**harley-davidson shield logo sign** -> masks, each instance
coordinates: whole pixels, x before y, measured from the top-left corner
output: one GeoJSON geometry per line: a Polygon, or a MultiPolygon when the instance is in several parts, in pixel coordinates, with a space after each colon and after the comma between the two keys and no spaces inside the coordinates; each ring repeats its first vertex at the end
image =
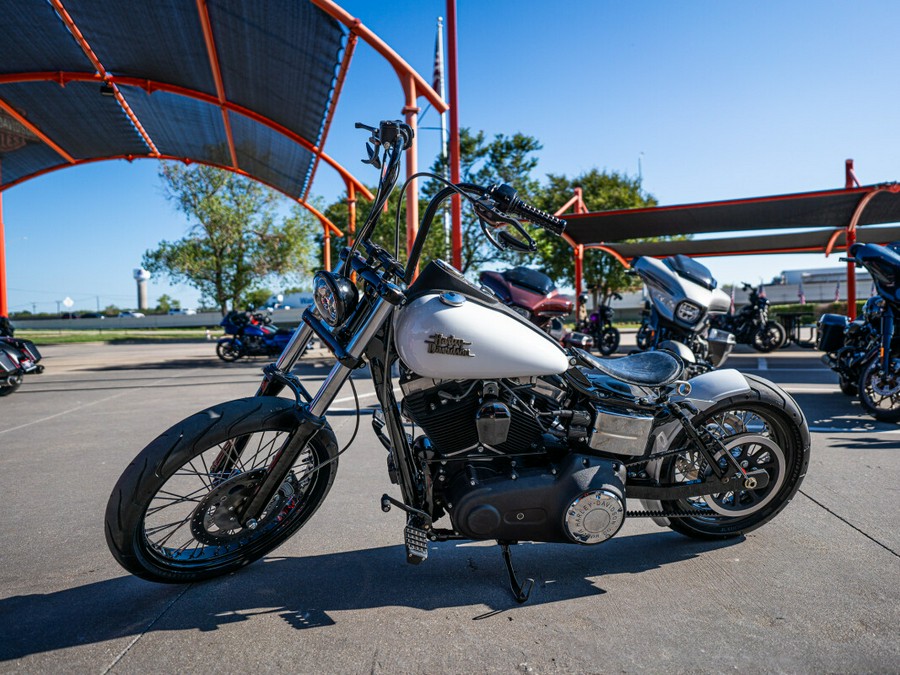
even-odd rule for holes
{"type": "Polygon", "coordinates": [[[432,335],[425,341],[428,345],[428,353],[470,357],[476,356],[467,348],[473,343],[451,336],[453,335],[445,336],[441,333],[437,333],[432,335]]]}

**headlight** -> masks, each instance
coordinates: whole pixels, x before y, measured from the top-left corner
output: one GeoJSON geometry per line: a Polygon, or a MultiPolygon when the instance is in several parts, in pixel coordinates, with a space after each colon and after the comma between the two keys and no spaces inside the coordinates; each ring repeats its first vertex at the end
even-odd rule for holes
{"type": "Polygon", "coordinates": [[[675,303],[670,296],[650,285],[649,290],[651,298],[656,305],[664,307],[670,311],[674,312],[675,308],[675,303]]]}
{"type": "Polygon", "coordinates": [[[314,278],[314,304],[323,321],[334,328],[345,322],[356,306],[358,297],[356,288],[347,278],[324,271],[319,271],[314,278]]]}
{"type": "Polygon", "coordinates": [[[678,319],[689,324],[694,324],[700,319],[702,312],[700,307],[687,301],[682,301],[676,308],[675,314],[678,319]]]}

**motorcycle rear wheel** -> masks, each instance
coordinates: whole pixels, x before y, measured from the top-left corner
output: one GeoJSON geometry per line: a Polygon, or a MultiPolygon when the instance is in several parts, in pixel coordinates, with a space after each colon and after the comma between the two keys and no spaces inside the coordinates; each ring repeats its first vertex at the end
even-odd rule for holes
{"type": "Polygon", "coordinates": [[[270,552],[299,530],[325,500],[337,472],[336,460],[313,472],[311,468],[337,456],[337,447],[333,433],[327,426],[316,434],[303,451],[278,492],[252,529],[239,524],[233,516],[263,479],[275,454],[287,443],[297,424],[293,400],[275,397],[253,397],[216,405],[181,421],[150,443],[125,470],[110,496],[105,515],[106,540],[112,554],[125,569],[141,578],[164,583],[188,583],[230,573],[270,552]],[[247,441],[232,469],[214,474],[210,468],[220,453],[231,452],[238,439],[247,441]]]}
{"type": "Polygon", "coordinates": [[[9,385],[0,386],[0,397],[7,396],[15,392],[21,385],[23,381],[23,377],[20,375],[13,379],[9,385]]]}
{"type": "MultiPolygon", "coordinates": [[[[737,460],[748,470],[763,469],[769,474],[769,484],[759,490],[742,490],[681,500],[662,502],[663,510],[697,512],[697,517],[670,518],[669,528],[693,538],[717,540],[737,537],[759,528],[777,515],[790,501],[799,488],[808,466],[810,453],[809,437],[801,432],[804,416],[791,396],[784,397],[758,377],[746,376],[753,391],[753,397],[737,396],[726,400],[701,413],[693,419],[695,426],[704,427],[723,442],[737,460]]],[[[696,451],[687,450],[666,459],[660,470],[661,479],[678,482],[695,480],[711,474],[711,469],[696,451]]],[[[683,433],[676,443],[686,443],[683,433]]]]}
{"type": "Polygon", "coordinates": [[[244,356],[244,350],[233,340],[226,340],[217,343],[216,348],[217,357],[226,362],[233,362],[244,356]]]}
{"type": "Polygon", "coordinates": [[[609,326],[604,328],[600,333],[597,343],[598,351],[605,356],[611,355],[618,349],[620,341],[620,331],[614,327],[609,326]]]}
{"type": "Polygon", "coordinates": [[[879,377],[881,363],[879,358],[873,358],[863,371],[859,381],[859,397],[861,405],[867,413],[879,421],[891,423],[900,422],[900,357],[894,356],[891,360],[890,371],[886,377],[879,377]]]}
{"type": "Polygon", "coordinates": [[[785,329],[779,322],[769,320],[755,332],[752,338],[752,346],[759,352],[767,353],[779,348],[785,343],[787,335],[785,329]]]}

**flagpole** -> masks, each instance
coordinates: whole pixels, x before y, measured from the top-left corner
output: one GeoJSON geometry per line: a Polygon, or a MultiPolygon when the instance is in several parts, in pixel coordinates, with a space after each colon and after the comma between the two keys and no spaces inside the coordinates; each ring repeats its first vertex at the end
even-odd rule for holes
{"type": "MultiPolygon", "coordinates": [[[[445,90],[445,76],[443,34],[443,18],[438,16],[437,23],[435,74],[436,91],[442,99],[446,101],[445,90]]],[[[449,168],[447,146],[447,111],[440,113],[440,148],[444,177],[449,180],[449,168]]],[[[449,255],[451,249],[451,217],[449,209],[444,209],[443,214],[445,249],[449,255]]]]}
{"type": "MultiPolygon", "coordinates": [[[[457,26],[456,0],[447,0],[448,59],[449,111],[449,144],[450,178],[453,183],[458,183],[460,179],[460,158],[458,81],[457,26]]],[[[461,270],[462,266],[461,202],[459,195],[455,194],[452,197],[452,261],[454,266],[461,270]]]]}

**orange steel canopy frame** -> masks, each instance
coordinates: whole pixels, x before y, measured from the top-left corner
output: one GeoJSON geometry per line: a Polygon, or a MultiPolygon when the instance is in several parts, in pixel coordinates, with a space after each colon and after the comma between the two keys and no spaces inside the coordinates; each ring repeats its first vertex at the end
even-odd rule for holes
{"type": "MultiPolygon", "coordinates": [[[[561,217],[571,209],[573,213],[565,216],[568,223],[565,238],[574,249],[576,297],[583,291],[583,258],[585,249],[598,249],[610,254],[627,268],[629,259],[641,256],[664,256],[683,254],[691,257],[791,253],[823,253],[828,257],[836,247],[847,250],[856,242],[883,244],[900,239],[900,227],[861,227],[900,222],[900,183],[861,186],[856,178],[851,159],[845,162],[846,185],[844,189],[662,207],[654,207],[587,213],[580,188],[576,188],[574,197],[555,213],[561,217]],[[626,240],[675,235],[720,233],[773,229],[798,230],[787,233],[678,241],[635,242],[626,240]]],[[[848,262],[848,298],[856,297],[855,266],[848,262]]],[[[850,302],[848,311],[855,319],[855,303],[850,302]]]]}
{"type": "MultiPolygon", "coordinates": [[[[165,3],[94,0],[11,0],[3,3],[3,27],[0,36],[0,315],[8,314],[2,203],[2,191],[27,180],[59,169],[101,160],[151,158],[208,164],[253,178],[291,197],[313,213],[323,227],[325,267],[330,268],[330,236],[344,234],[306,200],[320,163],[338,172],[346,185],[350,233],[354,232],[356,193],[373,198],[367,187],[323,151],[333,115],[359,38],[391,63],[403,87],[405,121],[416,130],[420,96],[442,113],[449,106],[411,66],[357,19],[330,0],[271,0],[265,3],[236,0],[181,0],[165,3]]],[[[417,184],[413,179],[408,192],[407,237],[410,242],[417,232],[417,184]]],[[[407,176],[416,173],[416,143],[407,152],[407,176]]]]}

